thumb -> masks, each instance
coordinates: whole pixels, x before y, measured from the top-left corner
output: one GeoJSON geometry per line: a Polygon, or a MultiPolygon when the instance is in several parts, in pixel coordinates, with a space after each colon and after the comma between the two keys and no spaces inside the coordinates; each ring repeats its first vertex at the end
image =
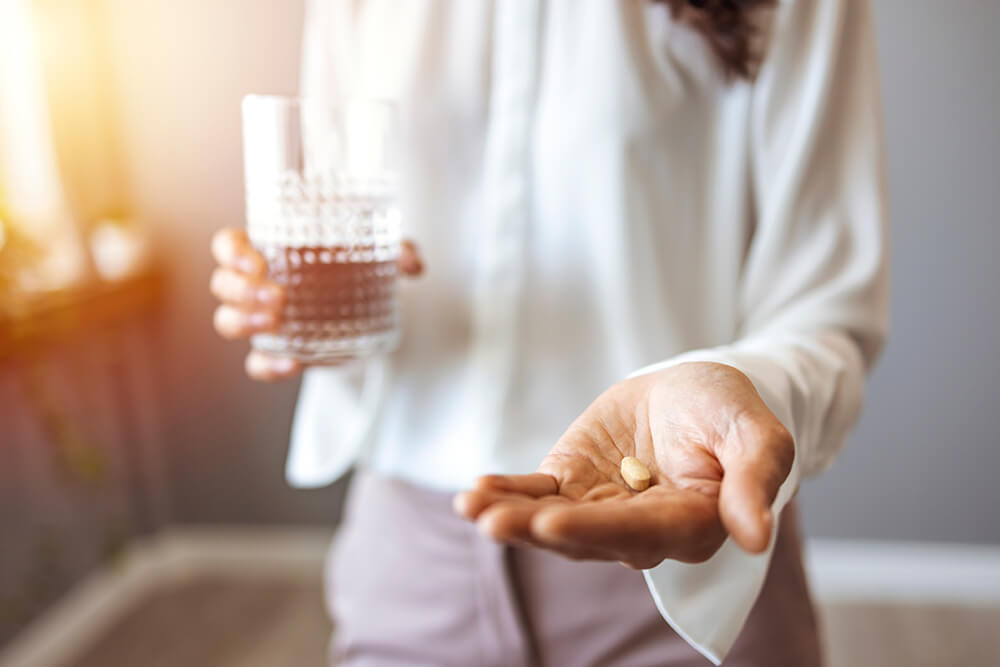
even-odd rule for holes
{"type": "Polygon", "coordinates": [[[727,460],[723,461],[724,474],[720,492],[719,509],[723,524],[735,542],[748,553],[763,553],[770,542],[773,525],[771,507],[781,486],[790,472],[794,455],[794,446],[791,436],[782,427],[778,432],[765,438],[751,446],[742,446],[727,460]]]}

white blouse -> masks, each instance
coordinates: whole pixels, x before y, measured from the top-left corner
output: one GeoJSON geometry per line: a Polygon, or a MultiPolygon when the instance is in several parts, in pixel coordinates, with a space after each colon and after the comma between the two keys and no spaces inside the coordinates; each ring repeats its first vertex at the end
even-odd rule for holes
{"type": "MultiPolygon", "coordinates": [[[[744,372],[796,440],[796,463],[774,507],[779,513],[804,476],[821,472],[834,459],[861,407],[864,378],[885,336],[887,321],[884,154],[872,19],[868,0],[785,0],[760,20],[767,54],[755,82],[727,81],[702,37],[672,19],[666,7],[644,0],[311,0],[304,41],[303,95],[331,99],[364,94],[398,101],[404,125],[403,207],[407,234],[423,249],[427,275],[403,287],[403,343],[392,357],[352,369],[312,369],[306,372],[296,414],[287,474],[295,486],[330,484],[357,460],[376,472],[444,490],[463,490],[480,474],[532,472],[564,429],[605,388],[627,376],[694,359],[726,363],[744,372]]],[[[680,634],[715,663],[721,661],[739,633],[762,584],[770,555],[749,556],[729,541],[710,561],[696,565],[668,561],[644,573],[659,610],[680,634]]]]}

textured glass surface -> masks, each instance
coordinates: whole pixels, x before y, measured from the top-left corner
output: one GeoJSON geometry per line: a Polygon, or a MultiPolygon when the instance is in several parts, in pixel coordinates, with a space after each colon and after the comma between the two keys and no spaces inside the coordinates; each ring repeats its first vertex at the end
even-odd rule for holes
{"type": "Polygon", "coordinates": [[[397,261],[400,249],[400,215],[396,205],[395,176],[387,148],[391,118],[383,104],[358,104],[332,110],[280,98],[250,97],[244,104],[244,122],[248,232],[251,241],[267,259],[270,279],[284,287],[287,298],[279,331],[252,337],[253,347],[315,363],[370,356],[393,349],[398,342],[397,261]]]}

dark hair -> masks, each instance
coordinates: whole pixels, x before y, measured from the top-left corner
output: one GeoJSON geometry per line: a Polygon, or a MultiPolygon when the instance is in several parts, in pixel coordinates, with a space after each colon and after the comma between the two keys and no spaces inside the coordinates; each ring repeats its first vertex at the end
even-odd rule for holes
{"type": "Polygon", "coordinates": [[[652,0],[668,6],[675,19],[690,26],[702,34],[711,46],[727,76],[732,78],[753,79],[763,55],[756,39],[758,26],[751,18],[752,12],[774,5],[776,0],[652,0]]]}

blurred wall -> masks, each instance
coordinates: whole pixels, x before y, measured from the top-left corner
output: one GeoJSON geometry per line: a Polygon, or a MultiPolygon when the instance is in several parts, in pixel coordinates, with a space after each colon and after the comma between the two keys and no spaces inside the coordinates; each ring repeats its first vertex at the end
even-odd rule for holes
{"type": "Polygon", "coordinates": [[[178,521],[272,521],[331,522],[339,506],[340,488],[306,492],[292,490],[284,483],[283,468],[296,385],[263,386],[248,381],[241,370],[245,345],[225,343],[211,329],[212,300],[206,288],[212,266],[208,242],[214,229],[243,225],[243,203],[240,110],[241,97],[249,92],[294,93],[297,88],[302,2],[285,0],[107,0],[113,61],[118,64],[117,85],[123,128],[126,166],[138,215],[151,223],[170,275],[162,355],[168,378],[164,389],[166,458],[171,487],[171,517],[178,521]]]}
{"type": "Polygon", "coordinates": [[[164,479],[157,395],[161,376],[154,352],[157,346],[159,322],[153,300],[142,304],[132,300],[127,313],[105,307],[110,316],[98,317],[86,306],[69,306],[36,316],[31,323],[52,335],[16,346],[13,355],[0,354],[0,523],[4,529],[0,547],[0,647],[38,614],[95,567],[116,558],[128,542],[162,527],[165,517],[166,484],[164,479]],[[58,322],[87,322],[83,330],[73,326],[72,335],[58,336],[58,322]]]}
{"type": "MultiPolygon", "coordinates": [[[[994,123],[1000,99],[1000,78],[993,72],[1000,55],[993,29],[1000,24],[1000,4],[993,0],[956,0],[946,3],[876,0],[890,156],[894,247],[893,338],[872,380],[867,410],[857,434],[834,469],[802,490],[809,533],[816,536],[1000,542],[1000,492],[993,478],[1000,467],[1000,429],[992,412],[1000,406],[1000,361],[994,351],[1000,317],[994,286],[1000,284],[1000,269],[994,259],[998,238],[1000,132],[994,123]]],[[[293,92],[296,86],[302,2],[283,0],[110,0],[128,161],[140,212],[156,225],[161,247],[173,266],[165,354],[170,374],[168,450],[176,519],[187,521],[328,521],[333,517],[340,490],[294,491],[284,487],[282,469],[295,386],[255,386],[241,376],[242,346],[220,342],[210,331],[208,238],[215,228],[242,223],[239,100],[246,92],[293,92]]]]}
{"type": "Polygon", "coordinates": [[[891,340],[870,384],[866,412],[854,438],[832,471],[803,489],[808,532],[823,536],[1000,543],[1000,487],[995,480],[1000,467],[1000,355],[996,352],[1000,325],[1000,265],[995,258],[1000,246],[1000,78],[996,71],[1000,58],[1000,3],[995,0],[953,0],[946,2],[875,0],[887,125],[893,243],[893,302],[891,340]]]}

